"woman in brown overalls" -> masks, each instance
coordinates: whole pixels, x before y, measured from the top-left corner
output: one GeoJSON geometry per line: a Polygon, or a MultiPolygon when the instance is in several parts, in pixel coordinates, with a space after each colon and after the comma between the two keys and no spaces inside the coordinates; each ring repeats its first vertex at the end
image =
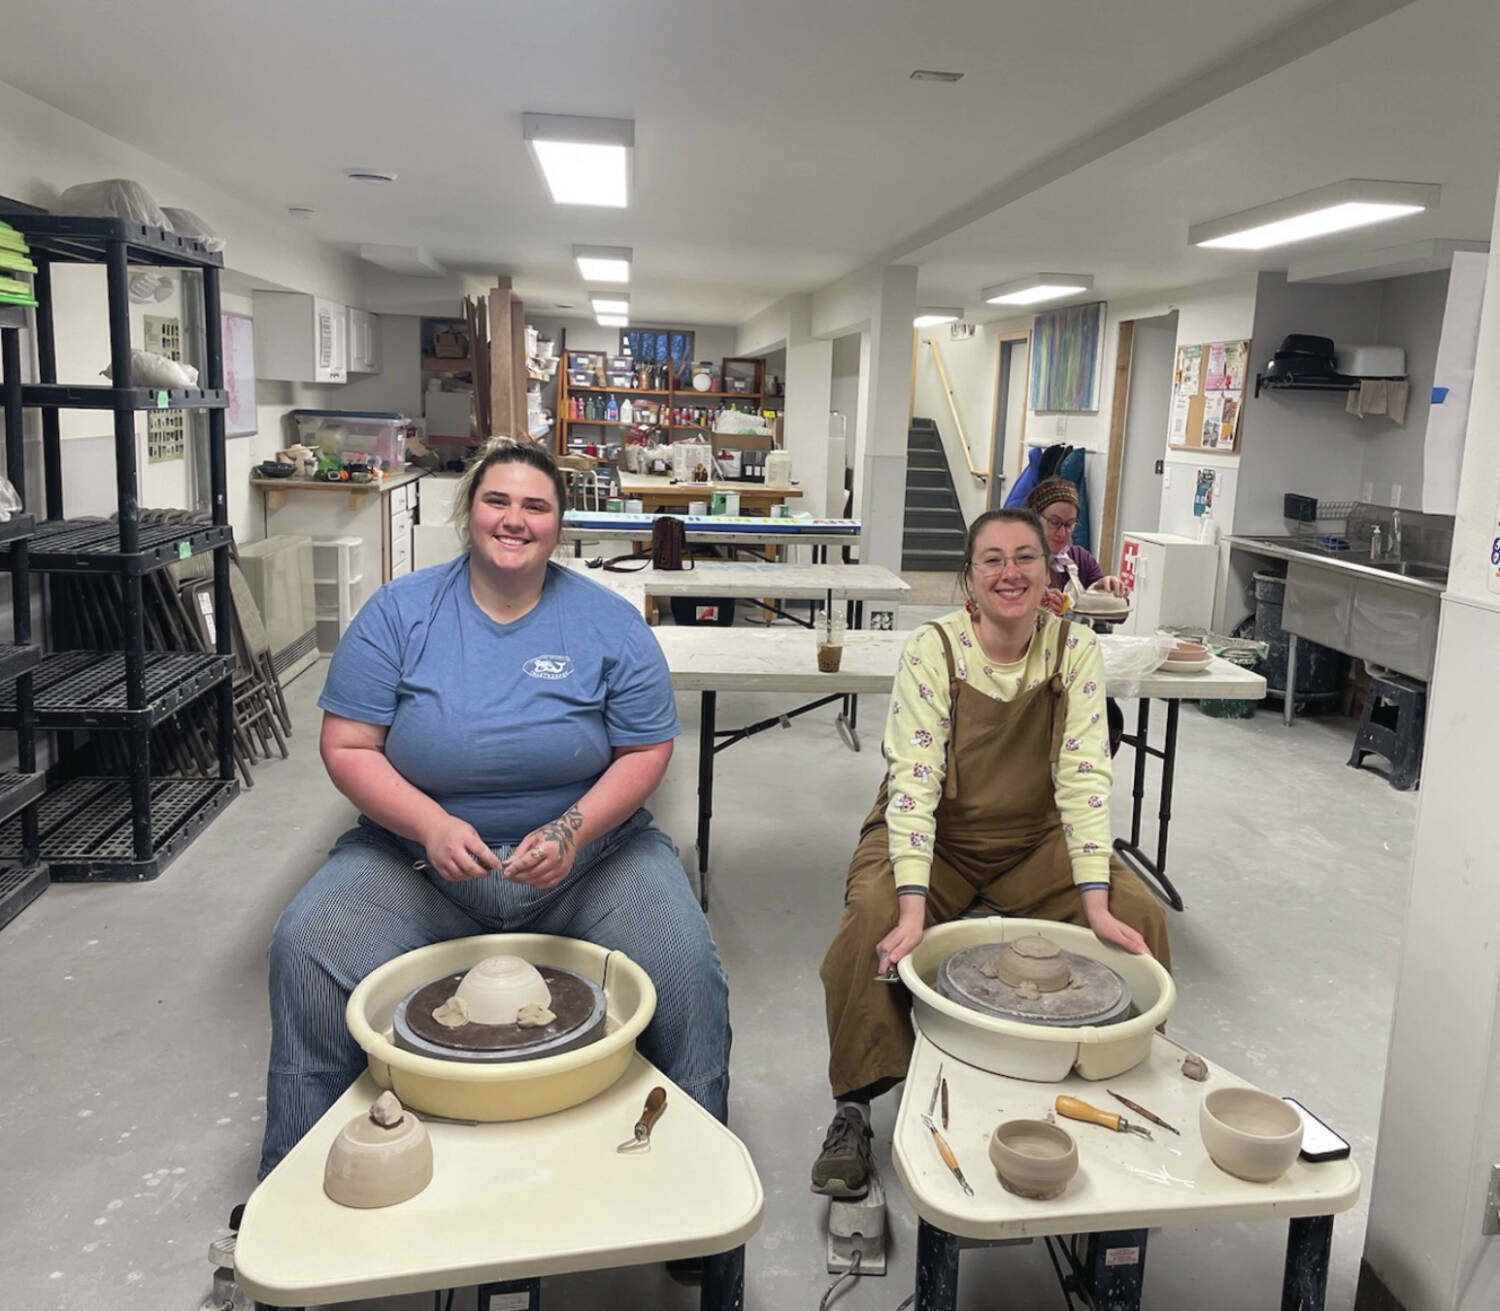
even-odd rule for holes
{"type": "Polygon", "coordinates": [[[913,1042],[906,991],[875,980],[918,945],[926,928],[981,908],[1008,915],[1090,926],[1101,940],[1169,963],[1164,913],[1137,878],[1110,856],[1108,801],[1111,782],[1102,657],[1093,633],[1041,609],[1049,577],[1045,536],[1034,512],[1017,509],[982,514],[970,528],[961,575],[967,606],[915,631],[901,658],[885,733],[886,777],[847,872],[844,914],[822,967],[830,1042],[830,1080],[838,1108],[812,1175],[813,1190],[839,1197],[863,1196],[871,1167],[869,1101],[904,1078],[913,1042]]]}

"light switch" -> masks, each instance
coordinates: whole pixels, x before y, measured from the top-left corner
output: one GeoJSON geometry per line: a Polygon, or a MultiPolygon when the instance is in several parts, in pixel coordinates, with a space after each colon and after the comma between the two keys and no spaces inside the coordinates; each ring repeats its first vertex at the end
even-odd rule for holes
{"type": "Polygon", "coordinates": [[[1172,486],[1173,466],[1169,465],[1164,465],[1163,480],[1163,488],[1167,489],[1172,486]]]}

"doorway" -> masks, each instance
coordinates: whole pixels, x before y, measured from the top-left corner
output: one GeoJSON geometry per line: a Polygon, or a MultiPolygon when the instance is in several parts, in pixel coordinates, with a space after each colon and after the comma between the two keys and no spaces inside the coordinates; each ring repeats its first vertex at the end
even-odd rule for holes
{"type": "Polygon", "coordinates": [[[1123,532],[1153,532],[1159,529],[1162,482],[1162,461],[1165,454],[1176,347],[1177,312],[1122,322],[1120,328],[1110,434],[1109,462],[1098,555],[1108,571],[1117,558],[1123,532]]]}
{"type": "Polygon", "coordinates": [[[987,508],[993,509],[1004,505],[1007,479],[1005,454],[1007,450],[1019,450],[1024,447],[1029,373],[1029,335],[1023,333],[1003,337],[999,340],[995,408],[992,424],[991,460],[987,508]]]}

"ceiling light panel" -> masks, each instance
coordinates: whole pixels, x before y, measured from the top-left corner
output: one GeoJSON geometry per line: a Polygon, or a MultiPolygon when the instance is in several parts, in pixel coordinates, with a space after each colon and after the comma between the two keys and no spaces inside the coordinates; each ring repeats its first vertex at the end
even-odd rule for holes
{"type": "Polygon", "coordinates": [[[981,296],[987,304],[1030,305],[1063,298],[1088,291],[1093,287],[1092,275],[1057,273],[1038,273],[983,289],[981,296]]]}
{"type": "Polygon", "coordinates": [[[1217,219],[1194,225],[1189,230],[1189,244],[1212,249],[1261,250],[1416,214],[1437,207],[1442,189],[1438,185],[1350,179],[1217,219]]]}
{"type": "Polygon", "coordinates": [[[596,314],[629,315],[629,297],[621,293],[612,293],[591,296],[591,305],[596,314]]]}
{"type": "Polygon", "coordinates": [[[582,278],[587,282],[629,283],[633,253],[631,248],[603,246],[575,245],[572,252],[582,278]]]}
{"type": "Polygon", "coordinates": [[[523,137],[556,204],[610,207],[626,207],[629,203],[631,160],[634,143],[633,120],[525,113],[523,117],[523,137]]]}
{"type": "Polygon", "coordinates": [[[596,319],[597,325],[607,327],[626,327],[630,325],[628,315],[618,314],[599,314],[596,319]]]}
{"type": "Polygon", "coordinates": [[[939,325],[956,321],[962,317],[962,310],[958,308],[928,306],[919,308],[913,321],[913,326],[919,328],[939,325]]]}
{"type": "Polygon", "coordinates": [[[954,83],[962,79],[964,73],[942,70],[916,69],[910,75],[910,80],[944,83],[954,83]]]}

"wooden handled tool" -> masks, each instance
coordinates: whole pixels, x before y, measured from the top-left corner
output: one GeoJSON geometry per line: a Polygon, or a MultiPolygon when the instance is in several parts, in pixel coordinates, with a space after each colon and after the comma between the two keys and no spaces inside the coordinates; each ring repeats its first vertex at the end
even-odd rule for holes
{"type": "Polygon", "coordinates": [[[974,1192],[964,1176],[954,1153],[931,1118],[925,1115],[921,1117],[932,1136],[934,1142],[945,1165],[952,1173],[966,1194],[974,1197],[974,1192]]]}
{"type": "Polygon", "coordinates": [[[1113,1090],[1106,1090],[1109,1094],[1126,1107],[1150,1122],[1169,1131],[1175,1135],[1180,1136],[1180,1132],[1173,1126],[1141,1105],[1119,1094],[1113,1090]]]}
{"type": "Polygon", "coordinates": [[[665,1109],[666,1101],[666,1090],[659,1086],[652,1089],[645,1101],[642,1113],[634,1127],[632,1138],[617,1146],[617,1152],[625,1152],[638,1149],[649,1150],[651,1130],[665,1109]]]}
{"type": "Polygon", "coordinates": [[[1058,1114],[1068,1118],[1099,1125],[1117,1132],[1133,1132],[1151,1140],[1152,1134],[1142,1126],[1131,1124],[1118,1114],[1100,1109],[1078,1099],[1060,1094],[1055,1100],[1055,1109],[1058,1114]]]}

